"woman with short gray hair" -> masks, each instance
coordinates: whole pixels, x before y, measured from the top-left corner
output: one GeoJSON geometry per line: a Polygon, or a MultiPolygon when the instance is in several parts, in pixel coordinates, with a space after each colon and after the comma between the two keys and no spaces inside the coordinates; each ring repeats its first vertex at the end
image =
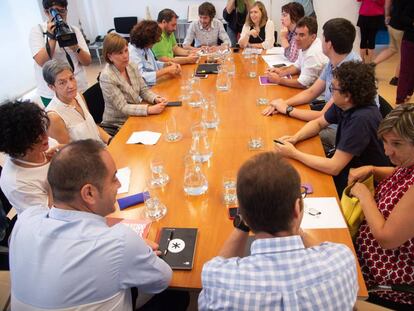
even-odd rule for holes
{"type": "Polygon", "coordinates": [[[77,92],[77,83],[72,69],[67,62],[51,60],[44,64],[43,69],[43,75],[44,79],[50,88],[54,91],[55,95],[46,109],[50,120],[50,126],[48,132],[49,136],[55,139],[62,144],[66,144],[72,141],[84,139],[94,139],[108,144],[111,140],[111,136],[107,134],[104,130],[95,124],[93,118],[89,112],[83,97],[77,92]]]}

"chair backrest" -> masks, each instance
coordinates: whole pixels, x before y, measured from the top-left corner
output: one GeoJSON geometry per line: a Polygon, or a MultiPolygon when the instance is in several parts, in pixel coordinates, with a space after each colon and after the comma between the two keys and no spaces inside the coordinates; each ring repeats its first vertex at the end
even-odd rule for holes
{"type": "Polygon", "coordinates": [[[275,39],[274,44],[275,48],[277,46],[279,46],[277,42],[278,36],[278,32],[276,31],[274,31],[274,39],[275,39]]]}
{"type": "Polygon", "coordinates": [[[89,110],[96,124],[100,124],[102,121],[105,105],[105,103],[101,88],[100,87],[99,82],[96,82],[96,83],[87,89],[83,94],[84,97],[89,110]]]}
{"type": "Polygon", "coordinates": [[[379,99],[379,109],[382,116],[384,119],[388,114],[388,113],[392,111],[393,109],[393,108],[382,96],[378,95],[379,99]]]}
{"type": "Polygon", "coordinates": [[[132,28],[137,24],[138,20],[138,18],[136,17],[114,17],[114,21],[115,31],[120,34],[127,34],[129,37],[129,34],[132,28]]]}

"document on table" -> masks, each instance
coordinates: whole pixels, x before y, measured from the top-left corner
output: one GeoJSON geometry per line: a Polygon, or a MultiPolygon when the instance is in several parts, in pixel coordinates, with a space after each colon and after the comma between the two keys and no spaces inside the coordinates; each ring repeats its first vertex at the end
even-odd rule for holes
{"type": "Polygon", "coordinates": [[[304,214],[301,225],[301,229],[316,229],[339,228],[347,228],[346,224],[339,206],[335,197],[313,197],[311,198],[304,198],[304,214]]]}
{"type": "Polygon", "coordinates": [[[119,194],[123,193],[127,193],[129,190],[130,179],[131,171],[129,167],[123,167],[125,168],[118,169],[116,175],[116,176],[121,184],[121,187],[118,189],[117,193],[119,194]]]}
{"type": "Polygon", "coordinates": [[[257,48],[245,48],[242,53],[243,55],[246,54],[258,54],[258,55],[262,53],[263,49],[257,48]]]}
{"type": "Polygon", "coordinates": [[[146,145],[152,145],[156,144],[159,139],[161,135],[161,133],[149,131],[139,131],[137,132],[133,132],[126,143],[129,144],[136,144],[140,143],[146,145]]]}
{"type": "Polygon", "coordinates": [[[283,55],[284,53],[284,48],[282,47],[272,47],[274,48],[267,49],[266,52],[267,55],[283,55]]]}
{"type": "Polygon", "coordinates": [[[293,63],[288,60],[284,55],[262,55],[263,60],[267,63],[269,67],[272,67],[274,65],[283,63],[284,64],[287,66],[289,66],[293,64],[293,63]]]}

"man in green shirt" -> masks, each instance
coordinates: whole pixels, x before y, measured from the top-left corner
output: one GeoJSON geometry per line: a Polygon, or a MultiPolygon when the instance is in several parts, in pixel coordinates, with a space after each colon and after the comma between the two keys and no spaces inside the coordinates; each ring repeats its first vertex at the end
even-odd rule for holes
{"type": "Polygon", "coordinates": [[[198,55],[191,51],[178,46],[174,33],[176,29],[177,25],[177,20],[178,16],[173,10],[169,9],[164,9],[159,12],[157,20],[159,26],[162,30],[161,40],[155,44],[152,48],[154,54],[158,60],[166,62],[171,61],[180,64],[184,64],[195,63],[198,59],[198,55]]]}

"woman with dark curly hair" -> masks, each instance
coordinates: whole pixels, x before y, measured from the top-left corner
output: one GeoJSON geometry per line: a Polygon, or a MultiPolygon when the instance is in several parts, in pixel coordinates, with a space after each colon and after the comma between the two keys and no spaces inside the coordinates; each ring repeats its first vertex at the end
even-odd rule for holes
{"type": "Polygon", "coordinates": [[[55,148],[49,149],[49,139],[47,132],[49,125],[49,119],[46,112],[35,103],[15,101],[16,102],[8,102],[0,105],[0,131],[2,135],[0,142],[0,151],[8,155],[3,168],[0,180],[0,185],[7,198],[19,214],[27,208],[31,206],[40,205],[44,206],[51,205],[51,201],[49,195],[49,187],[47,181],[47,173],[49,166],[51,156],[56,152],[57,144],[56,140],[50,140],[55,148]]]}
{"type": "Polygon", "coordinates": [[[275,144],[276,151],[287,157],[295,159],[314,169],[333,176],[339,196],[342,195],[343,189],[346,188],[349,169],[367,165],[385,166],[390,164],[384,153],[382,142],[378,138],[376,133],[382,117],[375,103],[376,89],[374,66],[357,62],[345,62],[334,71],[332,83],[330,87],[334,101],[333,105],[320,117],[307,123],[302,129],[292,136],[285,136],[280,139],[283,144],[275,144]],[[293,146],[298,142],[317,135],[323,129],[332,124],[338,124],[336,139],[336,150],[332,158],[316,156],[298,150],[293,146]]]}
{"type": "Polygon", "coordinates": [[[159,77],[166,76],[173,77],[181,74],[181,69],[180,65],[172,62],[163,62],[156,60],[154,55],[151,49],[154,44],[160,41],[162,31],[157,22],[148,20],[143,20],[134,26],[130,32],[129,55],[130,62],[136,65],[141,75],[144,79],[147,85],[155,85],[159,77]]]}

